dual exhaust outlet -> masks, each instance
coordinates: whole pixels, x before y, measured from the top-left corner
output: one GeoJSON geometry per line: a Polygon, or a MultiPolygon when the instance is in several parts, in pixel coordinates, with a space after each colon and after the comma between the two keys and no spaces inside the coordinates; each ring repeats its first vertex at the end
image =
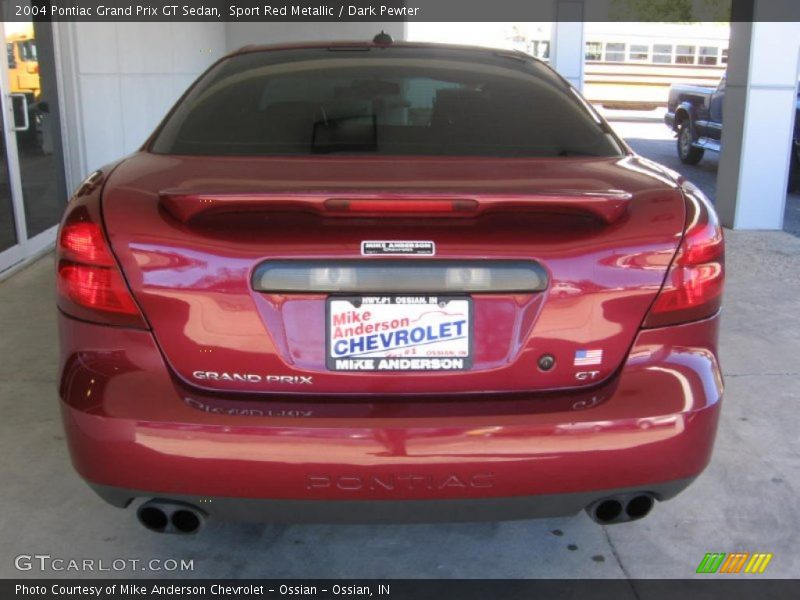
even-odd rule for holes
{"type": "Polygon", "coordinates": [[[602,525],[634,521],[642,518],[649,514],[655,503],[655,497],[649,493],[638,493],[619,495],[599,500],[588,506],[586,510],[590,517],[596,522],[602,525]]]}
{"type": "MultiPolygon", "coordinates": [[[[184,502],[162,499],[152,499],[139,506],[136,513],[138,521],[146,528],[157,533],[178,534],[186,535],[198,532],[205,523],[208,515],[193,505],[184,502]]],[[[648,515],[654,506],[655,500],[653,494],[637,492],[600,499],[588,506],[585,510],[594,521],[602,525],[635,521],[648,515]]]]}
{"type": "Polygon", "coordinates": [[[152,499],[139,506],[136,513],[138,521],[146,528],[157,533],[180,534],[184,535],[197,533],[204,524],[206,519],[206,514],[202,511],[188,503],[161,499],[152,499]]]}

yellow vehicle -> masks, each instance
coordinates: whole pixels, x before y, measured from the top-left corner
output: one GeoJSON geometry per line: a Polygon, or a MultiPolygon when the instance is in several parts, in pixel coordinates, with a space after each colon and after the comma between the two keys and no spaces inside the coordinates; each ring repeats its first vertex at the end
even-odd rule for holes
{"type": "Polygon", "coordinates": [[[11,93],[23,93],[27,95],[29,103],[38,102],[41,91],[37,50],[32,27],[28,31],[9,34],[6,39],[10,87],[11,93]]]}

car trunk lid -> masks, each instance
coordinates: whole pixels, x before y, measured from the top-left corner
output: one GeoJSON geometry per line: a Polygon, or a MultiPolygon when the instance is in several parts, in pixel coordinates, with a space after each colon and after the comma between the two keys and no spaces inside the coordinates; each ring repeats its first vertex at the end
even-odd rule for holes
{"type": "Polygon", "coordinates": [[[104,191],[103,210],[112,248],[169,364],[177,376],[194,386],[221,391],[352,395],[486,393],[575,388],[599,383],[618,370],[660,286],[682,235],[685,213],[682,195],[663,168],[635,157],[530,159],[338,157],[308,158],[177,157],[140,153],[130,158],[114,171],[104,191]],[[364,371],[360,362],[338,371],[332,357],[332,328],[336,316],[346,339],[371,335],[379,340],[421,318],[425,336],[418,345],[393,346],[390,369],[364,371]],[[466,342],[422,347],[440,333],[449,313],[465,318],[466,342]],[[371,309],[375,323],[388,323],[386,331],[366,331],[345,320],[364,313],[363,296],[369,304],[384,298],[395,307],[371,309]],[[277,264],[303,279],[301,287],[269,287],[262,276],[277,264]],[[466,358],[454,370],[422,370],[410,360],[466,358]],[[527,275],[527,287],[496,286],[515,264],[527,275]],[[325,287],[333,264],[340,278],[356,273],[349,287],[325,287]],[[413,305],[431,296],[437,300],[429,306],[413,305]]]}

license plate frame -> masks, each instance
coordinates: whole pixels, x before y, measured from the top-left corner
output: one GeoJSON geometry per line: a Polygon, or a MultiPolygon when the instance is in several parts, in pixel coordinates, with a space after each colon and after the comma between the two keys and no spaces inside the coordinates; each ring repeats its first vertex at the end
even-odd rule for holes
{"type": "Polygon", "coordinates": [[[440,372],[467,371],[472,368],[474,355],[474,303],[471,296],[462,294],[366,294],[341,296],[333,295],[327,297],[325,309],[325,356],[327,370],[337,372],[395,373],[400,372],[440,372]],[[350,353],[335,357],[333,350],[334,342],[358,337],[363,338],[371,337],[378,346],[377,350],[368,350],[370,342],[366,338],[363,342],[364,352],[357,356],[350,353]],[[386,323],[388,319],[388,329],[341,337],[335,341],[333,335],[337,328],[354,328],[360,325],[386,323]],[[334,323],[334,315],[343,310],[362,316],[366,311],[371,313],[370,319],[363,321],[334,323]],[[408,343],[397,345],[404,337],[393,335],[405,330],[408,343]],[[392,327],[392,321],[400,321],[400,327],[392,327]],[[446,334],[445,339],[433,337],[446,334]],[[415,343],[412,337],[422,339],[415,343]],[[414,326],[420,320],[425,321],[414,326]]]}

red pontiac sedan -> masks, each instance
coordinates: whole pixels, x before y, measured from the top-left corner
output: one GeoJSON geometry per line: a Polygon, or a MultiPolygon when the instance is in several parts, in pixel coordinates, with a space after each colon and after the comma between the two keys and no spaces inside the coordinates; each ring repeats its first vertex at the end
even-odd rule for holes
{"type": "Polygon", "coordinates": [[[65,213],[58,240],[58,298],[61,346],[60,398],[74,467],[101,497],[119,508],[134,504],[140,522],[154,531],[190,534],[210,518],[273,521],[397,521],[506,519],[575,514],[584,508],[601,524],[635,520],[685,488],[710,461],[723,387],[716,351],[723,278],[723,237],[712,207],[700,191],[673,171],[635,155],[571,86],[544,64],[518,52],[376,40],[372,42],[246,48],[217,61],[185,94],[139,151],[92,174],[77,190],[65,213]]]}

